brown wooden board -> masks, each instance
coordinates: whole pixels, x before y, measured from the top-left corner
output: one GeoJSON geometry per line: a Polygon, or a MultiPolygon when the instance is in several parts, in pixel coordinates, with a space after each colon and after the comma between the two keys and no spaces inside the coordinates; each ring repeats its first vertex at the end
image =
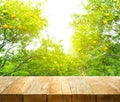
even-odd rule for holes
{"type": "Polygon", "coordinates": [[[63,98],[62,95],[57,95],[59,94],[55,95],[56,94],[52,95],[49,94],[47,100],[47,102],[63,102],[63,98]]]}
{"type": "Polygon", "coordinates": [[[34,76],[33,81],[31,84],[24,93],[24,102],[46,102],[46,96],[48,89],[49,81],[48,77],[35,77],[34,76]]]}
{"type": "Polygon", "coordinates": [[[61,85],[61,81],[60,77],[49,77],[49,81],[48,94],[47,92],[48,96],[50,94],[54,94],[52,95],[57,94],[62,94],[61,85]]]}
{"type": "Polygon", "coordinates": [[[0,102],[120,102],[120,77],[71,77],[58,77],[52,76],[54,77],[46,76],[42,77],[38,76],[40,77],[0,77],[0,102]]]}
{"type": "Polygon", "coordinates": [[[61,83],[61,78],[59,77],[49,77],[49,84],[48,91],[47,95],[48,95],[47,101],[50,102],[62,102],[62,96],[61,83]]]}
{"type": "Polygon", "coordinates": [[[33,77],[22,77],[18,78],[15,82],[14,80],[14,83],[13,83],[1,93],[4,94],[23,94],[24,92],[32,82],[33,81],[33,77]]]}
{"type": "Polygon", "coordinates": [[[69,95],[62,95],[63,99],[63,101],[61,102],[72,102],[72,98],[71,95],[67,94],[69,95]]]}
{"type": "Polygon", "coordinates": [[[4,102],[24,102],[23,92],[24,94],[24,92],[31,83],[32,81],[32,77],[21,77],[16,80],[10,85],[9,84],[9,88],[8,86],[1,94],[3,95],[0,95],[0,99],[4,102]]]}
{"type": "Polygon", "coordinates": [[[92,90],[91,90],[89,85],[88,85],[84,79],[84,77],[69,77],[69,80],[72,93],[71,100],[71,102],[95,102],[95,96],[89,94],[92,94],[92,90]]]}
{"type": "Polygon", "coordinates": [[[70,85],[71,93],[72,94],[77,94],[76,82],[76,78],[74,77],[69,77],[68,80],[70,85]]]}
{"type": "Polygon", "coordinates": [[[69,95],[64,95],[60,94],[62,95],[48,95],[47,102],[73,102],[71,100],[71,96],[69,95]]]}
{"type": "Polygon", "coordinates": [[[61,84],[62,96],[62,100],[63,98],[62,102],[71,102],[71,93],[70,84],[68,80],[68,77],[60,77],[61,79],[61,84]]]}
{"type": "Polygon", "coordinates": [[[86,82],[83,77],[79,77],[75,79],[77,79],[76,87],[77,85],[77,94],[83,94],[81,95],[85,94],[89,94],[88,95],[93,93],[91,89],[90,88],[90,87],[86,82]]]}
{"type": "Polygon", "coordinates": [[[18,77],[0,77],[0,93],[3,91],[16,80],[18,77]]]}
{"type": "Polygon", "coordinates": [[[72,95],[73,94],[89,94],[87,95],[92,94],[92,92],[89,86],[90,85],[87,85],[83,78],[84,77],[69,77],[69,81],[72,95]]]}
{"type": "Polygon", "coordinates": [[[103,83],[107,83],[109,89],[108,94],[120,94],[120,77],[101,77],[101,78],[103,82],[103,83]]]}
{"type": "Polygon", "coordinates": [[[120,102],[120,95],[98,95],[97,98],[97,102],[120,102]]]}
{"type": "Polygon", "coordinates": [[[32,94],[30,95],[35,94],[47,94],[48,89],[49,81],[48,77],[33,77],[33,82],[32,82],[24,93],[24,94],[28,95],[26,94],[32,94]]]}
{"type": "Polygon", "coordinates": [[[78,95],[72,95],[72,102],[96,102],[96,96],[94,95],[80,95],[76,94],[78,95]]]}
{"type": "MultiPolygon", "coordinates": [[[[103,80],[103,77],[84,77],[85,81],[86,81],[87,85],[89,85],[91,90],[92,90],[93,93],[91,93],[97,95],[102,94],[118,94],[118,92],[114,89],[111,87],[110,86],[107,81],[103,80]]],[[[104,78],[106,78],[105,76],[104,78]]],[[[115,83],[114,82],[114,84],[115,84],[115,83]]]]}
{"type": "Polygon", "coordinates": [[[61,86],[62,94],[67,95],[71,95],[70,82],[69,84],[68,77],[60,77],[61,79],[61,86]]]}
{"type": "Polygon", "coordinates": [[[31,95],[24,95],[24,102],[48,102],[46,101],[47,99],[46,95],[42,95],[40,94],[41,95],[37,94],[33,94],[35,95],[29,94],[31,95]]]}
{"type": "Polygon", "coordinates": [[[23,99],[23,95],[19,95],[9,94],[10,95],[6,94],[2,95],[4,94],[0,95],[0,102],[24,102],[23,99]]]}

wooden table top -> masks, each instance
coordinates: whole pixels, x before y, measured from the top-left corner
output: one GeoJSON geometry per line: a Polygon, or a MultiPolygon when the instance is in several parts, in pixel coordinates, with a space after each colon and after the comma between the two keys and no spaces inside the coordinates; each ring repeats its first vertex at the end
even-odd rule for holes
{"type": "Polygon", "coordinates": [[[116,76],[108,77],[109,76],[103,77],[97,77],[73,76],[66,76],[68,77],[61,76],[63,77],[57,76],[39,76],[19,77],[11,77],[6,76],[4,77],[0,77],[0,93],[1,95],[8,94],[17,94],[32,95],[42,94],[45,95],[79,95],[77,94],[86,95],[120,95],[120,77],[116,76]]]}

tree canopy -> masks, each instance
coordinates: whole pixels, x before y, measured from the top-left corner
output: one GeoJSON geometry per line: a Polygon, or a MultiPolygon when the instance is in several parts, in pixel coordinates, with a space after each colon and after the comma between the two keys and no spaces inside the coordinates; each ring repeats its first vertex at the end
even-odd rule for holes
{"type": "Polygon", "coordinates": [[[0,75],[4,76],[7,75],[15,76],[16,75],[32,75],[36,76],[41,75],[61,75],[59,76],[66,75],[64,76],[81,75],[120,75],[120,17],[120,0],[88,0],[88,5],[85,6],[86,13],[82,14],[76,14],[78,13],[73,14],[72,19],[71,25],[74,30],[74,32],[71,38],[72,45],[72,49],[70,53],[65,53],[63,48],[62,41],[56,42],[56,40],[47,35],[48,31],[46,34],[40,32],[48,26],[47,18],[43,16],[42,3],[37,2],[36,4],[29,2],[25,2],[21,0],[0,0],[0,75]],[[30,45],[34,38],[39,41],[39,48],[35,49],[27,49],[28,45],[30,45]]]}
{"type": "Polygon", "coordinates": [[[72,37],[73,47],[75,50],[81,61],[82,62],[80,66],[85,71],[86,75],[119,75],[120,70],[119,65],[120,67],[120,51],[119,53],[120,47],[120,31],[119,33],[120,25],[120,2],[117,0],[111,0],[113,1],[107,0],[88,0],[88,4],[85,8],[87,12],[87,13],[82,15],[76,14],[73,15],[73,21],[72,26],[74,30],[74,34],[72,37]]]}
{"type": "Polygon", "coordinates": [[[36,4],[36,6],[35,6],[31,3],[26,3],[21,0],[1,0],[0,3],[0,70],[8,70],[12,68],[13,67],[9,66],[10,64],[13,65],[12,63],[8,63],[12,61],[17,53],[21,55],[14,60],[19,60],[19,64],[16,66],[20,66],[24,61],[24,57],[22,60],[22,54],[24,55],[26,49],[25,48],[32,40],[34,38],[38,37],[40,34],[40,30],[43,30],[47,25],[47,21],[42,15],[42,9],[40,9],[40,4],[36,4]],[[21,61],[18,59],[21,58],[21,61]],[[8,67],[10,68],[5,68],[8,67]]]}

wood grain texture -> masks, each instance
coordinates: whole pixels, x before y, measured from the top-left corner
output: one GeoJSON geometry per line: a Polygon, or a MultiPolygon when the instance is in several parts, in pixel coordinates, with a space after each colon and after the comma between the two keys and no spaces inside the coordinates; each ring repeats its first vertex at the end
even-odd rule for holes
{"type": "MultiPolygon", "coordinates": [[[[89,85],[91,90],[92,90],[93,93],[91,94],[97,94],[95,95],[99,94],[97,95],[102,94],[120,94],[108,84],[108,81],[103,80],[107,78],[107,77],[102,78],[104,77],[84,77],[85,81],[86,81],[87,85],[89,85]]],[[[119,82],[119,84],[120,84],[120,83],[119,82]]]]}
{"type": "Polygon", "coordinates": [[[6,95],[5,93],[4,95],[0,95],[0,102],[24,102],[23,99],[23,95],[19,95],[9,94],[6,95]]]}
{"type": "Polygon", "coordinates": [[[120,95],[98,95],[97,98],[97,102],[120,102],[120,95]]]}
{"type": "Polygon", "coordinates": [[[96,102],[96,96],[92,95],[72,95],[72,102],[96,102]]]}
{"type": "Polygon", "coordinates": [[[52,95],[57,94],[62,94],[61,85],[61,78],[59,77],[49,77],[49,82],[48,93],[46,94],[54,94],[52,95]]]}
{"type": "Polygon", "coordinates": [[[28,95],[29,94],[33,95],[32,94],[34,95],[35,94],[47,94],[49,82],[49,79],[46,77],[33,77],[33,81],[29,86],[24,93],[24,94],[28,95]]]}
{"type": "Polygon", "coordinates": [[[48,96],[47,100],[48,98],[47,102],[73,102],[71,100],[71,96],[69,95],[64,95],[60,94],[62,95],[48,95],[48,96]]]}
{"type": "Polygon", "coordinates": [[[68,80],[68,77],[61,77],[61,86],[62,90],[61,88],[62,92],[62,100],[63,98],[62,102],[71,102],[71,93],[72,95],[71,91],[70,84],[68,80]]]}
{"type": "Polygon", "coordinates": [[[86,83],[82,77],[70,77],[69,80],[71,90],[72,94],[92,94],[92,92],[88,84],[86,84],[86,83]]]}
{"type": "Polygon", "coordinates": [[[120,77],[101,77],[101,78],[104,84],[105,82],[108,86],[109,90],[108,89],[108,94],[111,94],[109,93],[114,94],[120,94],[120,77]]]}
{"type": "Polygon", "coordinates": [[[31,77],[22,77],[18,78],[18,79],[13,82],[15,83],[13,83],[2,92],[2,94],[23,94],[24,92],[32,82],[33,80],[33,78],[31,77]]]}
{"type": "Polygon", "coordinates": [[[48,102],[71,102],[71,95],[70,97],[71,93],[70,86],[67,78],[65,77],[50,77],[49,79],[50,81],[48,91],[48,102]]]}
{"type": "Polygon", "coordinates": [[[69,76],[71,77],[67,77],[61,76],[63,77],[50,76],[38,77],[34,77],[30,76],[32,77],[0,77],[0,102],[120,102],[120,77],[78,77],[73,76],[75,77],[69,76]]]}
{"type": "Polygon", "coordinates": [[[74,77],[69,77],[68,80],[70,85],[71,93],[72,94],[77,94],[76,82],[76,78],[74,77]]]}
{"type": "Polygon", "coordinates": [[[3,91],[16,80],[18,77],[0,77],[0,93],[3,91]]]}
{"type": "Polygon", "coordinates": [[[24,93],[24,102],[46,102],[46,97],[48,89],[49,81],[50,80],[46,77],[35,77],[34,76],[33,81],[31,84],[24,93]]]}
{"type": "Polygon", "coordinates": [[[61,102],[72,102],[72,98],[71,95],[67,94],[69,95],[62,95],[63,99],[63,101],[61,102]]]}
{"type": "Polygon", "coordinates": [[[47,102],[47,97],[48,96],[44,95],[39,94],[41,95],[37,94],[33,94],[35,95],[29,94],[31,95],[25,95],[24,98],[24,102],[47,102]]]}
{"type": "Polygon", "coordinates": [[[61,89],[62,87],[61,91],[62,89],[62,94],[67,95],[71,95],[71,91],[70,84],[68,80],[68,77],[61,77],[61,89]]]}
{"type": "Polygon", "coordinates": [[[59,94],[55,95],[56,94],[52,95],[48,95],[48,98],[47,102],[63,102],[63,98],[62,95],[57,95],[59,94]]]}
{"type": "Polygon", "coordinates": [[[62,92],[61,88],[62,90],[61,85],[61,78],[59,77],[49,77],[49,81],[48,94],[47,92],[48,96],[48,102],[62,102],[62,92]]]}

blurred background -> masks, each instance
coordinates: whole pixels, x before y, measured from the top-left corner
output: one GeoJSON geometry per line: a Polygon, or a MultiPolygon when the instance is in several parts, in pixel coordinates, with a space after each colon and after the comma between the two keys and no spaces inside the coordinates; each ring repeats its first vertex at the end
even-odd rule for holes
{"type": "Polygon", "coordinates": [[[120,30],[119,32],[120,26],[120,1],[118,0],[66,0],[7,0],[0,0],[0,76],[119,76],[120,74],[120,30]]]}

